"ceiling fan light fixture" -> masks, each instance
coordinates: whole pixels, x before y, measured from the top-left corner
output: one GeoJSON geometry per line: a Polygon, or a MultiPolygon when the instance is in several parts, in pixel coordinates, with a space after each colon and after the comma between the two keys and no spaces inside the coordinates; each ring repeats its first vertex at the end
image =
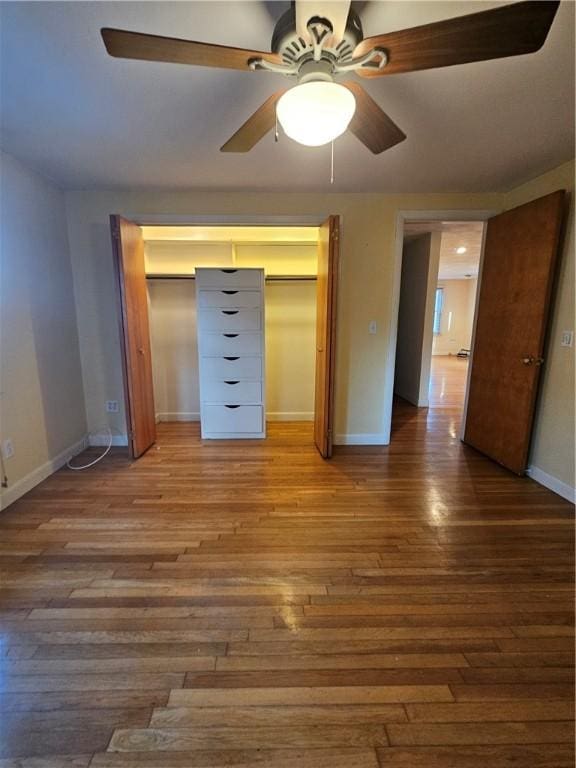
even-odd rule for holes
{"type": "Polygon", "coordinates": [[[287,91],[279,100],[276,107],[277,117],[286,135],[298,143],[308,146],[319,146],[329,143],[346,131],[356,109],[356,101],[354,96],[345,86],[336,83],[320,80],[300,84],[287,91]]]}

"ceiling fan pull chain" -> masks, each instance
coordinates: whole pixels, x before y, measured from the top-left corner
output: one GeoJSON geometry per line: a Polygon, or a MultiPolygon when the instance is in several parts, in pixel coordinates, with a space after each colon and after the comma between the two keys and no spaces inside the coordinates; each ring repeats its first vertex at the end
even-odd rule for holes
{"type": "Polygon", "coordinates": [[[279,140],[278,121],[277,111],[275,108],[275,135],[274,137],[276,144],[279,140]]]}
{"type": "Polygon", "coordinates": [[[331,168],[330,183],[333,184],[334,182],[334,140],[332,140],[331,145],[331,168]]]}

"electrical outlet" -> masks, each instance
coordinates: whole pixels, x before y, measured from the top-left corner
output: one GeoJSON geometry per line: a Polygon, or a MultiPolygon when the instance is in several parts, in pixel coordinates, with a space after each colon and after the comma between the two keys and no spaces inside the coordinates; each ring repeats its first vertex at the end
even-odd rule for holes
{"type": "Polygon", "coordinates": [[[13,457],[15,453],[13,444],[11,439],[5,439],[2,444],[2,454],[5,459],[9,459],[13,457]]]}
{"type": "Polygon", "coordinates": [[[371,320],[369,324],[369,334],[374,335],[377,333],[377,323],[375,320],[371,320]]]}
{"type": "Polygon", "coordinates": [[[574,331],[563,331],[561,335],[561,346],[566,347],[573,347],[574,331]]]}
{"type": "Polygon", "coordinates": [[[118,413],[119,411],[119,406],[118,401],[114,400],[108,400],[110,401],[106,401],[106,411],[110,413],[118,413]]]}

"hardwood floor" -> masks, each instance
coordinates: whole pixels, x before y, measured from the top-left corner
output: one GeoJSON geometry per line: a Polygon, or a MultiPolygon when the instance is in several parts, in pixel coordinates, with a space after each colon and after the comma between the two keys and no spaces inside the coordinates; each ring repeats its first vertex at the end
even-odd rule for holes
{"type": "Polygon", "coordinates": [[[1,621],[0,768],[355,768],[560,768],[572,766],[573,507],[528,479],[519,479],[458,442],[459,405],[444,398],[440,408],[419,409],[399,404],[395,411],[393,443],[387,448],[340,448],[331,462],[323,462],[312,447],[311,424],[271,424],[266,442],[200,442],[197,424],[160,424],[158,445],[135,464],[116,454],[87,472],[60,471],[0,515],[1,621]]]}
{"type": "Polygon", "coordinates": [[[465,392],[469,359],[453,356],[432,356],[431,363],[429,394],[429,403],[431,408],[452,408],[455,412],[455,416],[459,418],[464,407],[465,392]]]}

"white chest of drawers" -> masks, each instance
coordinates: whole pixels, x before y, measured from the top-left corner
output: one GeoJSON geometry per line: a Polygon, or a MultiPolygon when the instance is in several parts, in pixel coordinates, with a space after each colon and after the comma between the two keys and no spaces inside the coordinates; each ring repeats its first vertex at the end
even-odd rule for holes
{"type": "Polygon", "coordinates": [[[196,268],[196,281],[200,398],[201,433],[203,439],[265,438],[264,325],[264,269],[196,268]]]}

